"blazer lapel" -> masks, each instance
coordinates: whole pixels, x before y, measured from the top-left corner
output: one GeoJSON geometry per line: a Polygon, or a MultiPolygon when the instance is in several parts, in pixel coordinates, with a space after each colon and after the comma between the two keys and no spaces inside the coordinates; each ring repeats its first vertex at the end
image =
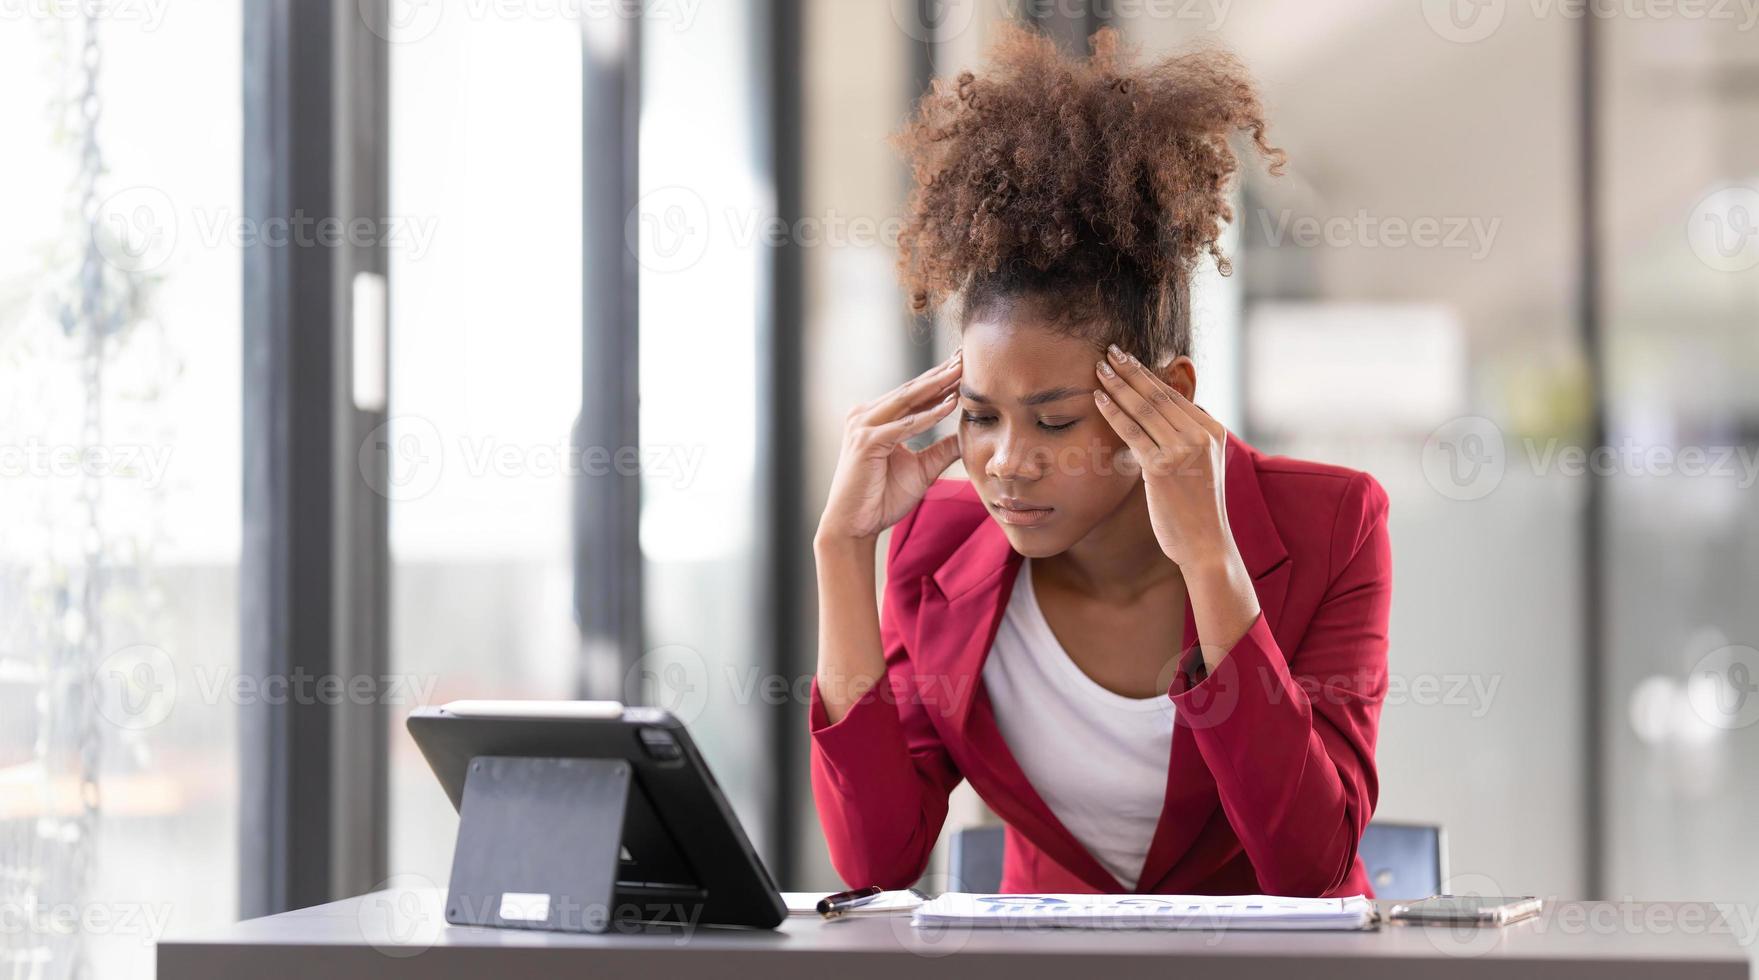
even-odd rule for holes
{"type": "MultiPolygon", "coordinates": [[[[1229,433],[1225,467],[1225,497],[1230,527],[1253,582],[1260,608],[1274,636],[1278,631],[1292,563],[1271,518],[1256,476],[1256,452],[1229,433]]],[[[1177,868],[1177,864],[1212,818],[1220,803],[1215,784],[1189,727],[1175,724],[1163,810],[1137,885],[1137,892],[1154,892],[1177,868]]],[[[1193,610],[1187,597],[1184,651],[1193,648],[1198,640],[1193,610]]]]}
{"type": "Polygon", "coordinates": [[[916,640],[918,689],[937,723],[949,737],[943,738],[963,774],[997,814],[1022,833],[1052,859],[1100,892],[1120,892],[1123,886],[1061,823],[1024,774],[1000,733],[981,673],[1023,562],[995,521],[986,518],[933,575],[924,577],[916,640]]]}

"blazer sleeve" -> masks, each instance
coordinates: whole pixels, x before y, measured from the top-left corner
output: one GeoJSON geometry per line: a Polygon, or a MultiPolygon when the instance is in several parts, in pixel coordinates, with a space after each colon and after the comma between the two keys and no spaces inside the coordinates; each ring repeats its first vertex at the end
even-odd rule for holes
{"type": "Polygon", "coordinates": [[[893,577],[898,555],[923,508],[919,505],[893,528],[888,553],[885,599],[880,611],[880,628],[887,678],[864,695],[836,723],[830,723],[815,675],[810,690],[811,781],[815,802],[834,868],[851,887],[879,885],[888,889],[908,888],[924,871],[947,814],[949,795],[962,778],[935,730],[918,688],[901,626],[906,603],[912,604],[918,589],[893,577]]]}
{"type": "Polygon", "coordinates": [[[1168,693],[1177,706],[1176,722],[1189,728],[1216,782],[1222,807],[1267,894],[1319,897],[1342,885],[1353,869],[1358,844],[1379,794],[1374,754],[1381,706],[1386,693],[1391,564],[1386,493],[1371,477],[1360,472],[1350,479],[1333,526],[1330,583],[1294,651],[1282,651],[1261,614],[1210,675],[1204,676],[1200,650],[1187,651],[1168,693]]]}

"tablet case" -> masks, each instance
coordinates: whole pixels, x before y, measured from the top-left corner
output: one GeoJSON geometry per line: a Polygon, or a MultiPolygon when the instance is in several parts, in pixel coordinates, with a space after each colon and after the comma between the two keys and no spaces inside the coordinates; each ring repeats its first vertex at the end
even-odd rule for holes
{"type": "Polygon", "coordinates": [[[459,902],[447,904],[448,922],[575,931],[636,931],[635,916],[648,923],[777,928],[787,916],[785,904],[685,726],[667,711],[623,706],[619,715],[584,718],[463,716],[441,707],[416,708],[405,725],[461,816],[451,886],[459,902]],[[615,860],[611,898],[601,899],[604,863],[615,860]],[[625,767],[620,799],[615,764],[625,767]]]}
{"type": "Polygon", "coordinates": [[[604,932],[618,914],[631,919],[631,911],[616,908],[616,885],[622,833],[630,784],[630,767],[622,760],[488,756],[472,759],[466,780],[445,916],[451,924],[544,929],[577,932],[604,932]]]}

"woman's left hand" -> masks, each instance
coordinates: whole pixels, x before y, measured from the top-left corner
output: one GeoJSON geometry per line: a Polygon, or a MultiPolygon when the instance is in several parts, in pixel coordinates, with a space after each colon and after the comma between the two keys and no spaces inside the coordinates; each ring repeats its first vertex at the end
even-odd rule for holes
{"type": "Polygon", "coordinates": [[[1152,527],[1162,550],[1186,571],[1238,559],[1227,518],[1224,481],[1227,432],[1224,426],[1139,362],[1113,345],[1107,358],[1095,365],[1101,385],[1094,397],[1103,416],[1131,450],[1141,466],[1152,527]]]}
{"type": "Polygon", "coordinates": [[[1103,415],[1140,461],[1152,528],[1164,553],[1181,568],[1195,618],[1205,671],[1213,672],[1260,614],[1256,592],[1229,527],[1225,502],[1226,429],[1206,412],[1113,345],[1107,358],[1095,366],[1102,385],[1094,397],[1103,415]]]}

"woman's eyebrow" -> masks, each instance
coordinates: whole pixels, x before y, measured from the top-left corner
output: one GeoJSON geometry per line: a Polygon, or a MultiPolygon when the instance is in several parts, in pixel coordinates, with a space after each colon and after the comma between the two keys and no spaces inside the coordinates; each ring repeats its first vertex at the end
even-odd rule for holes
{"type": "MultiPolygon", "coordinates": [[[[1085,395],[1095,389],[1076,386],[1060,386],[1032,393],[1019,400],[1022,405],[1037,405],[1060,400],[1077,395],[1085,395]]],[[[991,399],[969,388],[961,386],[961,395],[969,400],[988,405],[991,399]]]]}

